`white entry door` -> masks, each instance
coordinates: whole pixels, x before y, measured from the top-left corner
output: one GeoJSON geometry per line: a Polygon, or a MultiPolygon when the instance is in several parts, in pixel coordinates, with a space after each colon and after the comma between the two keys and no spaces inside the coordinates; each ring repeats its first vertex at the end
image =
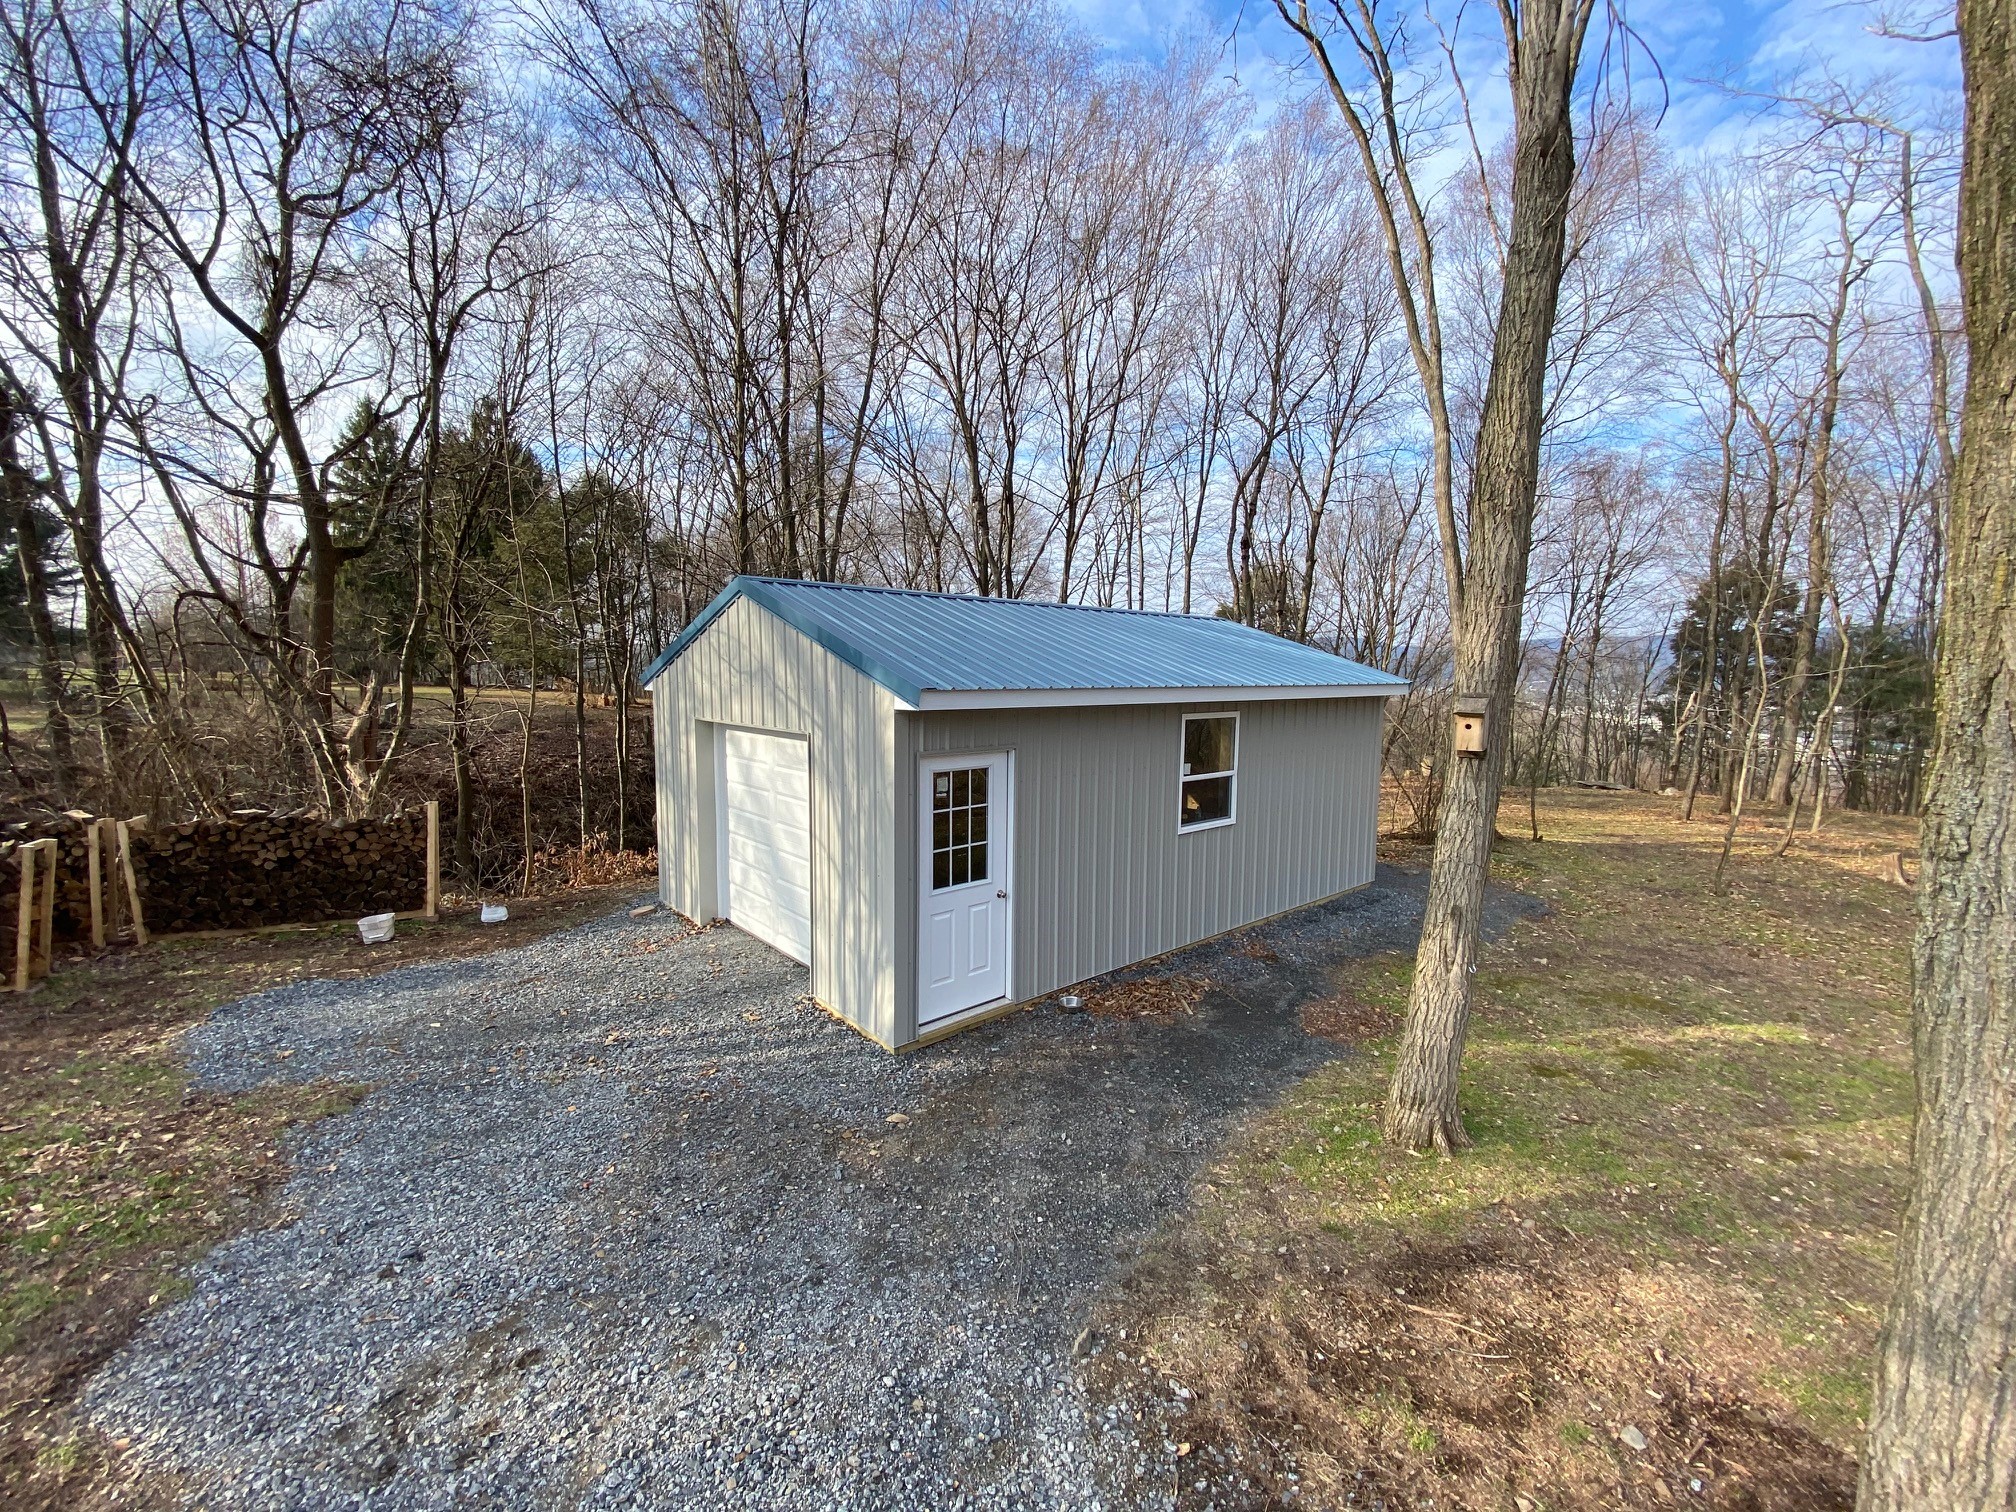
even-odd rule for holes
{"type": "Polygon", "coordinates": [[[1010,988],[1009,967],[1012,813],[1008,755],[927,759],[920,772],[920,960],[918,1020],[920,1027],[1007,998],[1010,988]]]}
{"type": "Polygon", "coordinates": [[[809,963],[811,944],[811,859],[807,741],[803,739],[730,728],[722,732],[720,779],[722,867],[724,913],[732,923],[796,960],[809,963]]]}

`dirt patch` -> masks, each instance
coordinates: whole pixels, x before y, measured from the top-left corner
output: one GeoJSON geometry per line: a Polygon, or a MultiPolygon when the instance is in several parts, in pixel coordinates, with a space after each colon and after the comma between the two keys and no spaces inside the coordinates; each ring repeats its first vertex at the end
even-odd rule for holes
{"type": "Polygon", "coordinates": [[[1396,1032],[1400,1025],[1400,1017],[1390,1006],[1347,990],[1305,1002],[1300,1009],[1302,1026],[1308,1034],[1352,1044],[1382,1039],[1396,1032]]]}
{"type": "Polygon", "coordinates": [[[1178,1446],[1179,1507],[1273,1508],[1292,1498],[1307,1504],[1501,1509],[1649,1507],[1686,1504],[1758,1512],[1822,1512],[1853,1507],[1855,1462],[1788,1419],[1782,1403],[1757,1401],[1742,1381],[1700,1361],[1668,1333],[1660,1308],[1645,1306],[1644,1288],[1663,1285],[1656,1275],[1626,1286],[1606,1264],[1590,1263],[1570,1237],[1506,1217],[1455,1242],[1393,1245],[1374,1257],[1354,1259],[1346,1245],[1305,1238],[1226,1268],[1222,1256],[1202,1266],[1213,1299],[1202,1314],[1165,1312],[1149,1299],[1159,1285],[1174,1284],[1194,1306],[1201,1254],[1166,1255],[1142,1292],[1104,1321],[1090,1373],[1100,1395],[1135,1404],[1178,1446]]]}
{"type": "Polygon", "coordinates": [[[1099,1017],[1118,1019],[1172,1019],[1193,1013],[1210,984],[1196,978],[1173,976],[1120,981],[1085,992],[1083,1009],[1099,1017]]]}
{"type": "Polygon", "coordinates": [[[0,1130],[0,1187],[7,1197],[0,1221],[0,1480],[11,1508],[76,1508],[118,1485],[124,1505],[152,1505],[152,1494],[138,1501],[113,1444],[75,1430],[70,1409],[85,1378],[126,1340],[150,1306],[181,1293],[179,1266],[256,1215],[260,1199],[288,1173],[279,1142],[290,1126],[352,1105],[359,1089],[327,1084],[236,1098],[176,1091],[139,1061],[73,1062],[63,1073],[75,1095],[22,1110],[0,1130]]]}

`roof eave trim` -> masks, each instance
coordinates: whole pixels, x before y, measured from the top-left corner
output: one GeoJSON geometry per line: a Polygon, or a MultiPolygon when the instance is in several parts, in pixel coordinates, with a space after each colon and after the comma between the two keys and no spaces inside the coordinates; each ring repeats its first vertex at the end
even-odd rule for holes
{"type": "Polygon", "coordinates": [[[1176,703],[1239,702],[1401,696],[1410,686],[1404,679],[1364,683],[1301,685],[963,690],[923,690],[910,700],[921,712],[992,709],[1085,707],[1176,703]]]}
{"type": "Polygon", "coordinates": [[[666,671],[716,618],[744,591],[745,583],[742,578],[733,578],[715,596],[673,639],[647,667],[640,676],[640,685],[647,687],[666,671]]]}

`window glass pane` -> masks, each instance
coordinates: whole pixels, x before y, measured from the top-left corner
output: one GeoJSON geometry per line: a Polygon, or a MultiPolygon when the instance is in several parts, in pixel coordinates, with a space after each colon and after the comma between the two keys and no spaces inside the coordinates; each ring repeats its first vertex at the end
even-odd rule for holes
{"type": "Polygon", "coordinates": [[[1229,776],[1184,781],[1181,785],[1181,824],[1187,826],[1224,820],[1231,816],[1231,800],[1232,780],[1229,776]]]}
{"type": "Polygon", "coordinates": [[[1230,771],[1233,766],[1233,739],[1234,721],[1231,717],[1192,719],[1185,723],[1183,760],[1189,773],[1198,774],[1230,771]]]}
{"type": "Polygon", "coordinates": [[[931,860],[932,888],[941,889],[986,881],[989,875],[987,844],[990,835],[988,768],[981,767],[932,773],[931,860]]]}

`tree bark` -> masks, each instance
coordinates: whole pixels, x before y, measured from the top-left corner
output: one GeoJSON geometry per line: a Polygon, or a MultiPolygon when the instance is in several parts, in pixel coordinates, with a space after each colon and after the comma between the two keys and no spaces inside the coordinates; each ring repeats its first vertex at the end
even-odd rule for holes
{"type": "Polygon", "coordinates": [[[1467,1027],[1492,838],[1511,715],[1536,497],[1548,355],[1557,311],[1574,162],[1571,101],[1587,11],[1574,1],[1528,4],[1507,22],[1515,128],[1511,218],[1498,318],[1468,500],[1470,552],[1454,624],[1454,662],[1458,693],[1486,696],[1487,754],[1450,757],[1405,1033],[1389,1092],[1384,1125],[1387,1140],[1405,1147],[1452,1151],[1469,1143],[1457,1108],[1458,1074],[1467,1027]]]}
{"type": "Polygon", "coordinates": [[[1914,1131],[1912,1195],[1900,1241],[1896,1286],[1883,1339],[1858,1499],[1865,1512],[1959,1512],[2016,1506],[2016,1051],[2016,587],[2016,165],[2016,2],[1962,0],[1958,14],[1967,106],[1958,253],[1970,362],[1947,542],[1947,595],[1939,650],[1937,738],[1925,821],[1913,1009],[1918,1102],[1914,1131]]]}
{"type": "Polygon", "coordinates": [[[473,845],[474,775],[469,733],[467,649],[459,635],[449,642],[450,738],[453,783],[456,804],[452,838],[454,861],[459,876],[472,888],[479,882],[473,845]]]}

